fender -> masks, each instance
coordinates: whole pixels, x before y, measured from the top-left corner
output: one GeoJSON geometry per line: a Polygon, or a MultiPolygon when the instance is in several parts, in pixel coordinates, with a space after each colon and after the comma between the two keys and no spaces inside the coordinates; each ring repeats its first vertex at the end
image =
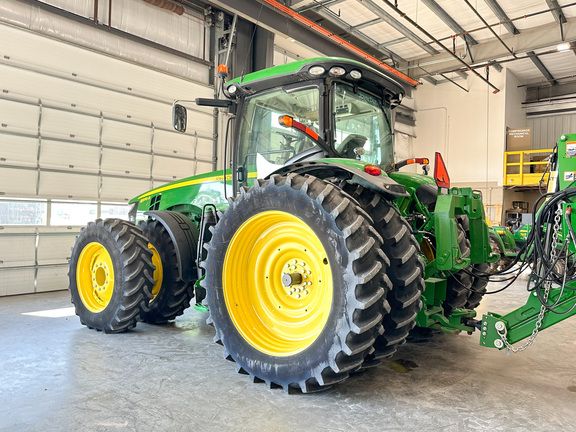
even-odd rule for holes
{"type": "Polygon", "coordinates": [[[408,197],[409,195],[403,185],[399,184],[385,174],[378,176],[371,175],[365,172],[362,168],[368,164],[357,161],[357,167],[351,165],[350,160],[346,164],[339,162],[341,159],[320,160],[297,163],[280,168],[267,176],[266,179],[275,174],[285,175],[289,173],[294,173],[302,175],[309,174],[322,179],[333,177],[337,177],[343,173],[350,177],[350,183],[357,184],[374,191],[390,199],[395,199],[401,197],[408,197]]]}
{"type": "Polygon", "coordinates": [[[184,281],[195,281],[197,278],[196,255],[199,233],[197,226],[189,219],[180,213],[172,211],[146,211],[144,214],[158,220],[167,230],[175,246],[179,275],[184,281]]]}

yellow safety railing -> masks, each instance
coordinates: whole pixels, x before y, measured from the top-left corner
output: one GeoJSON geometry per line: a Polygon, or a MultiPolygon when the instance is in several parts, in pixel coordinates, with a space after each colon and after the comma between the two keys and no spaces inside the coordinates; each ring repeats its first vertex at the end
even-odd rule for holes
{"type": "MultiPolygon", "coordinates": [[[[504,153],[504,186],[537,186],[540,181],[548,163],[548,158],[553,149],[537,149],[539,150],[513,151],[504,153]]],[[[549,173],[546,173],[544,180],[546,183],[549,173]]]]}

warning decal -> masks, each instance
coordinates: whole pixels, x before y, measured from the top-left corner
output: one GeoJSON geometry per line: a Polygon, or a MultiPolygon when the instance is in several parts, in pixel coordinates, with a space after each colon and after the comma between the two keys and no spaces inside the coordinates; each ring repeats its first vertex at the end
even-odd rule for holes
{"type": "Polygon", "coordinates": [[[566,157],[570,158],[575,157],[576,157],[576,142],[572,141],[570,141],[566,143],[566,157]]]}
{"type": "Polygon", "coordinates": [[[565,171],[564,174],[564,181],[574,181],[576,178],[576,172],[572,171],[565,171]]]}

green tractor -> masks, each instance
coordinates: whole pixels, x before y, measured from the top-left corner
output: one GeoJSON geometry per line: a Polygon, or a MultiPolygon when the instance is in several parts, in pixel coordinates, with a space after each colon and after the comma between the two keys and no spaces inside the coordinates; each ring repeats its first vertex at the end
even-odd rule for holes
{"type": "MultiPolygon", "coordinates": [[[[398,171],[405,165],[416,162],[427,167],[428,159],[414,159],[395,163],[391,113],[406,92],[401,83],[362,63],[340,58],[313,58],[256,72],[221,84],[226,99],[196,99],[198,105],[227,109],[231,115],[228,126],[232,132],[226,138],[225,169],[173,182],[142,194],[131,201],[130,222],[117,219],[97,220],[80,233],[72,253],[69,276],[72,301],[83,325],[110,333],[126,331],[140,322],[163,323],[181,315],[195,296],[198,310],[205,306],[216,332],[215,340],[224,346],[225,357],[236,362],[237,370],[272,387],[309,392],[326,388],[347,378],[350,374],[393,354],[415,325],[453,333],[475,330],[480,325],[474,319],[487,282],[483,275],[488,269],[491,251],[481,196],[469,188],[452,188],[442,157],[436,154],[434,177],[398,171]]],[[[187,127],[186,108],[175,103],[173,113],[174,127],[183,133],[187,127]]]]}

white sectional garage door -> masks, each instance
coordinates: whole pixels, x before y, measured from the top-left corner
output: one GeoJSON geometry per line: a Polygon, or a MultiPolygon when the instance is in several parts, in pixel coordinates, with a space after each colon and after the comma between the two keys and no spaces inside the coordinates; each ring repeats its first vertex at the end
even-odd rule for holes
{"type": "MultiPolygon", "coordinates": [[[[214,97],[211,86],[147,68],[9,25],[0,24],[0,250],[0,296],[67,288],[67,260],[76,235],[87,220],[103,217],[125,215],[129,199],[142,192],[172,180],[213,170],[212,111],[199,109],[189,112],[189,130],[184,136],[171,129],[171,104],[174,99],[192,99],[196,97],[214,97]]],[[[208,82],[208,66],[198,65],[198,75],[208,82]]]]}

